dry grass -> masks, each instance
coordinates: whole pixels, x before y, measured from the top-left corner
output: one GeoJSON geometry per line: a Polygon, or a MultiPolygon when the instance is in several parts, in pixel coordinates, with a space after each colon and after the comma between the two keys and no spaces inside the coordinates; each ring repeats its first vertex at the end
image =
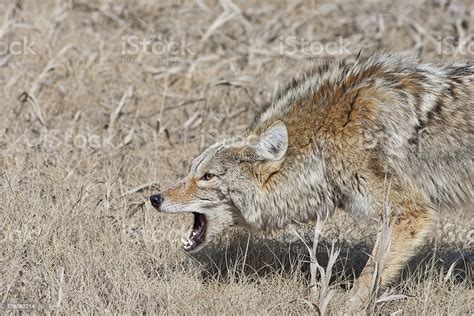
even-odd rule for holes
{"type": "MultiPolygon", "coordinates": [[[[310,258],[303,242],[292,234],[283,232],[274,236],[252,236],[240,231],[231,231],[195,257],[187,257],[179,250],[181,237],[192,220],[185,216],[160,216],[146,204],[146,196],[184,175],[191,159],[205,145],[219,137],[240,132],[264,103],[271,101],[273,93],[290,78],[322,60],[333,60],[373,49],[418,50],[424,59],[433,61],[472,58],[473,6],[471,1],[321,1],[306,3],[302,1],[262,4],[256,2],[206,1],[155,4],[151,1],[0,1],[0,109],[0,190],[0,309],[13,310],[12,303],[33,304],[36,311],[137,313],[159,312],[191,314],[240,313],[316,313],[318,308],[311,300],[310,258]],[[123,51],[124,37],[142,39],[152,38],[162,44],[190,45],[188,50],[169,56],[161,52],[132,54],[123,51]],[[311,58],[305,49],[279,49],[292,36],[311,41],[318,58],[311,58]],[[337,43],[341,38],[346,48],[341,54],[317,50],[320,43],[337,43]],[[33,53],[8,44],[25,41],[32,45],[33,53]],[[454,38],[457,45],[448,45],[454,38]]],[[[391,289],[391,294],[404,294],[406,299],[372,302],[368,310],[379,313],[430,314],[470,314],[474,312],[473,284],[451,263],[461,254],[473,257],[474,220],[469,213],[444,212],[428,244],[391,289]]],[[[340,312],[353,271],[360,271],[377,231],[375,220],[355,218],[340,212],[325,224],[315,255],[322,268],[327,264],[326,247],[334,241],[341,252],[331,272],[331,282],[318,281],[332,297],[326,311],[330,313],[340,312]]],[[[297,229],[311,248],[310,226],[297,229]]]]}

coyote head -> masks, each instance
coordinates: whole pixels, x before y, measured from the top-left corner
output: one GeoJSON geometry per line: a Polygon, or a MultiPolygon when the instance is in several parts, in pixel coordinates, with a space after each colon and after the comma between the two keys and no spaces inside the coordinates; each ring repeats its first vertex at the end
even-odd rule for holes
{"type": "Polygon", "coordinates": [[[151,204],[159,211],[165,213],[177,213],[190,212],[194,214],[194,221],[189,236],[183,240],[184,250],[190,252],[200,250],[215,236],[228,227],[237,225],[248,228],[253,228],[255,215],[249,207],[252,199],[256,199],[256,192],[262,191],[268,179],[279,170],[284,160],[288,145],[288,134],[285,123],[278,121],[259,133],[254,133],[241,137],[224,140],[213,145],[208,148],[193,160],[188,176],[177,184],[165,189],[160,193],[150,196],[151,204]]]}

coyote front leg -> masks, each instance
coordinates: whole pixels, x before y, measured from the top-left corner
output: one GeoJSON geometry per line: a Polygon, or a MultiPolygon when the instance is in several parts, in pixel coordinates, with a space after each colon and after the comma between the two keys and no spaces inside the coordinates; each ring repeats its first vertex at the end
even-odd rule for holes
{"type": "Polygon", "coordinates": [[[398,274],[401,268],[413,254],[416,248],[422,244],[426,236],[433,221],[433,212],[426,202],[421,199],[405,199],[393,204],[392,205],[388,220],[389,227],[384,228],[387,230],[379,235],[376,245],[365,267],[356,281],[352,290],[349,305],[351,311],[359,309],[369,301],[373,289],[378,279],[379,285],[383,287],[393,280],[398,274]],[[386,253],[379,247],[383,247],[384,241],[388,236],[388,248],[386,253]],[[380,274],[378,278],[374,279],[376,272],[380,274]],[[385,234],[392,234],[389,236],[383,234],[385,234]]]}

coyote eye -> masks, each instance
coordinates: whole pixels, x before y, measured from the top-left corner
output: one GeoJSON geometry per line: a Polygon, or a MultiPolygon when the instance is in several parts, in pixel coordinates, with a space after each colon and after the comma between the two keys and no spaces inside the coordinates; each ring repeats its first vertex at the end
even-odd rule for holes
{"type": "Polygon", "coordinates": [[[201,180],[208,181],[215,177],[215,175],[211,173],[205,173],[201,178],[201,180]]]}

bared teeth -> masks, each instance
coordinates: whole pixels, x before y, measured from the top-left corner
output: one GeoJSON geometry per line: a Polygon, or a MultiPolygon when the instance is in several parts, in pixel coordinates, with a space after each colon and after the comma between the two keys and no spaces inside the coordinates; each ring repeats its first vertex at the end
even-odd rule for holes
{"type": "Polygon", "coordinates": [[[203,242],[205,238],[206,226],[206,220],[205,216],[198,213],[193,212],[194,216],[194,223],[190,230],[188,231],[187,238],[182,238],[181,241],[182,241],[184,250],[189,251],[195,248],[203,242]]]}
{"type": "Polygon", "coordinates": [[[182,238],[181,241],[183,244],[185,248],[190,248],[194,243],[191,239],[187,238],[186,240],[186,238],[182,238]]]}

